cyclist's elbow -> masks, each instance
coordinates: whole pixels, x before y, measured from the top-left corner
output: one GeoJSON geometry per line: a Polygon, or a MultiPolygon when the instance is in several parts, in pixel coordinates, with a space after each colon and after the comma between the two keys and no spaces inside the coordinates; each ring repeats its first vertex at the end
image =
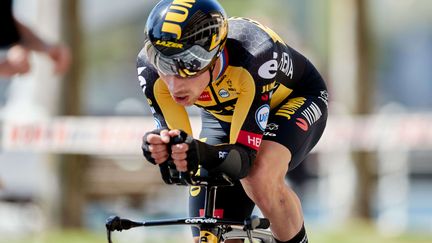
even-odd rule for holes
{"type": "Polygon", "coordinates": [[[245,178],[248,174],[250,170],[252,164],[256,157],[256,152],[245,147],[240,145],[230,145],[232,146],[225,158],[220,165],[215,168],[215,170],[223,172],[233,179],[240,179],[245,178]]]}

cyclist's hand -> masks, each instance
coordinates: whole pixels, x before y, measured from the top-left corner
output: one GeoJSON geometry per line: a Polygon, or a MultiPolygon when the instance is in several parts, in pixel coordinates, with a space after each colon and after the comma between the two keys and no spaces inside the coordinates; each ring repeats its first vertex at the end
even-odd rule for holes
{"type": "Polygon", "coordinates": [[[30,54],[29,50],[21,45],[18,44],[13,46],[8,50],[7,55],[4,61],[2,61],[3,65],[5,65],[4,72],[2,68],[1,74],[5,74],[2,76],[11,76],[17,74],[24,74],[30,71],[30,61],[29,63],[30,54]]]}
{"type": "MultiPolygon", "coordinates": [[[[175,144],[171,146],[171,157],[173,161],[176,166],[176,169],[181,172],[186,172],[187,170],[187,152],[190,146],[186,143],[178,143],[180,144],[175,144]]],[[[174,130],[169,131],[169,136],[171,137],[175,137],[180,135],[181,131],[176,129],[174,130]]]]}
{"type": "Polygon", "coordinates": [[[180,143],[174,144],[171,147],[171,157],[178,171],[183,172],[192,171],[196,171],[198,164],[198,159],[195,146],[195,141],[193,137],[189,136],[183,131],[175,129],[169,131],[169,135],[171,138],[178,137],[184,142],[180,143]]]}
{"type": "Polygon", "coordinates": [[[166,162],[170,156],[168,146],[169,141],[170,143],[170,138],[168,130],[162,130],[159,129],[148,132],[144,135],[143,140],[142,148],[144,156],[148,161],[154,164],[160,164],[166,162]]]}

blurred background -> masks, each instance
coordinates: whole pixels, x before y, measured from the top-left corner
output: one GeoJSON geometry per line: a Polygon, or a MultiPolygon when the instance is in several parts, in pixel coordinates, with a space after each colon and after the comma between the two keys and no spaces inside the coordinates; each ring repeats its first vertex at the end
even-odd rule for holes
{"type": "MultiPolygon", "coordinates": [[[[50,61],[45,57],[33,54],[31,74],[0,80],[0,121],[2,126],[0,156],[0,242],[105,242],[104,224],[107,217],[116,214],[134,219],[155,219],[187,215],[187,188],[163,185],[157,169],[148,164],[141,155],[141,136],[155,125],[136,77],[135,59],[143,43],[143,30],[147,16],[156,2],[152,0],[81,0],[14,0],[14,12],[18,19],[30,26],[46,40],[66,42],[72,50],[74,65],[65,77],[53,76],[50,61]]],[[[327,81],[330,97],[328,126],[319,144],[302,165],[287,176],[287,183],[291,183],[301,198],[311,242],[432,242],[432,81],[432,1],[426,0],[219,0],[230,16],[250,17],[275,30],[291,46],[302,53],[312,61],[327,81]]],[[[117,242],[186,242],[191,239],[189,229],[181,226],[139,229],[114,235],[117,242]]],[[[200,129],[196,110],[191,109],[192,121],[200,129]]]]}

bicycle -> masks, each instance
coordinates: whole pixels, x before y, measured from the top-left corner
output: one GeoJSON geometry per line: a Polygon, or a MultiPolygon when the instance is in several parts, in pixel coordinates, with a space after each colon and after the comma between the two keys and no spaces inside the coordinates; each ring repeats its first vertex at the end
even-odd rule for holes
{"type": "Polygon", "coordinates": [[[175,169],[175,165],[169,161],[159,165],[162,178],[166,184],[174,184],[182,186],[199,186],[206,190],[205,198],[204,217],[191,217],[146,221],[134,221],[127,219],[123,219],[117,216],[111,216],[106,221],[107,237],[109,243],[113,243],[111,237],[111,232],[126,230],[137,227],[178,225],[195,225],[199,227],[200,235],[200,243],[219,243],[226,240],[233,239],[248,239],[250,243],[257,241],[263,243],[276,243],[269,229],[270,223],[268,219],[255,216],[251,216],[242,221],[219,218],[214,217],[215,204],[217,191],[217,187],[229,186],[233,186],[233,180],[223,173],[216,173],[203,176],[193,173],[180,172],[175,169]]]}

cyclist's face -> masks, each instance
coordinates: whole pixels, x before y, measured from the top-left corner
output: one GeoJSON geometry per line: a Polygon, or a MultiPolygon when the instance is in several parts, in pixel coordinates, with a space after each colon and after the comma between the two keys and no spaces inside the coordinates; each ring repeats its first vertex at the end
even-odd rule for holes
{"type": "MultiPolygon", "coordinates": [[[[207,71],[194,77],[187,78],[183,78],[178,76],[170,75],[165,75],[159,72],[160,77],[168,87],[169,91],[175,102],[183,106],[190,106],[194,104],[202,94],[204,90],[208,85],[210,80],[210,73],[211,72],[207,71]]],[[[216,75],[214,74],[219,67],[218,62],[217,63],[214,69],[213,74],[213,78],[216,75]]]]}
{"type": "Polygon", "coordinates": [[[171,95],[176,103],[185,106],[189,106],[194,104],[207,86],[209,82],[210,78],[209,72],[205,72],[201,74],[194,77],[188,78],[182,78],[177,76],[171,75],[167,75],[159,74],[161,78],[167,86],[169,90],[171,95]]]}

